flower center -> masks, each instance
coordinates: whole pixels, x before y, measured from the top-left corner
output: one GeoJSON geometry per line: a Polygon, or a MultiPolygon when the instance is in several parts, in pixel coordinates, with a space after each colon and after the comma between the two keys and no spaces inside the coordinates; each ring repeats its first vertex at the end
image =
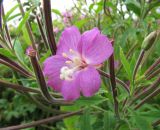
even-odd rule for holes
{"type": "Polygon", "coordinates": [[[62,56],[68,59],[65,63],[67,64],[67,66],[63,66],[60,70],[60,79],[65,80],[71,80],[73,79],[73,75],[76,71],[80,70],[85,67],[86,67],[86,63],[82,61],[82,59],[78,53],[78,52],[75,51],[71,49],[70,48],[69,53],[62,53],[62,56]]]}

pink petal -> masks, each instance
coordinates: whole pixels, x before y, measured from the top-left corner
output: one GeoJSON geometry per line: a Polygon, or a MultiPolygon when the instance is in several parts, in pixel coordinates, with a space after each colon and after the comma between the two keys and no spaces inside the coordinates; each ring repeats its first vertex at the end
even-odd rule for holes
{"type": "Polygon", "coordinates": [[[81,40],[81,44],[79,45],[79,49],[81,53],[83,52],[81,51],[85,49],[85,45],[90,44],[91,44],[97,35],[100,34],[100,30],[99,32],[98,28],[94,28],[91,30],[85,31],[82,35],[81,40]]]}
{"type": "Polygon", "coordinates": [[[87,63],[91,65],[95,65],[100,64],[110,57],[113,52],[113,48],[110,41],[109,40],[105,35],[101,34],[100,33],[98,29],[96,28],[95,28],[91,30],[86,33],[83,34],[82,39],[82,56],[87,63]]]}
{"type": "Polygon", "coordinates": [[[73,26],[71,27],[66,28],[64,31],[63,31],[58,44],[57,50],[57,54],[61,55],[64,51],[66,54],[69,50],[70,49],[74,49],[72,50],[77,51],[77,48],[81,38],[81,35],[77,27],[73,26]]]}
{"type": "Polygon", "coordinates": [[[101,82],[99,72],[98,74],[97,70],[93,67],[90,66],[80,71],[78,78],[79,78],[79,82],[82,94],[87,97],[93,96],[99,89],[100,87],[101,82]]]}
{"type": "Polygon", "coordinates": [[[73,101],[79,98],[80,96],[80,91],[78,86],[77,79],[73,79],[75,80],[68,81],[64,81],[63,84],[61,92],[65,100],[72,101],[73,101]]]}
{"type": "Polygon", "coordinates": [[[46,59],[44,63],[43,72],[46,77],[48,77],[48,85],[52,87],[54,90],[59,91],[61,90],[62,82],[63,82],[60,78],[60,70],[64,65],[65,67],[65,63],[66,59],[58,55],[54,55],[56,56],[52,56],[46,59]]]}

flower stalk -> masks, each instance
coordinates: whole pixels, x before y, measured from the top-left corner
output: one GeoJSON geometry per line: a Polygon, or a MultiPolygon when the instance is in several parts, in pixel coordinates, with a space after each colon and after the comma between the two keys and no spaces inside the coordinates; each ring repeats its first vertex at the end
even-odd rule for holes
{"type": "Polygon", "coordinates": [[[150,74],[154,69],[155,68],[160,64],[160,56],[150,67],[146,70],[145,75],[146,76],[150,74]]]}
{"type": "Polygon", "coordinates": [[[56,50],[57,50],[55,38],[53,31],[52,19],[51,12],[51,5],[50,0],[42,0],[42,3],[44,15],[45,25],[48,38],[49,46],[52,53],[54,56],[56,54],[56,50]]]}
{"type": "Polygon", "coordinates": [[[0,87],[10,88],[15,90],[21,93],[30,93],[41,94],[41,92],[39,90],[31,88],[29,88],[19,85],[11,83],[1,80],[0,79],[0,84],[1,86],[0,87]]]}
{"type": "Polygon", "coordinates": [[[158,37],[160,33],[159,29],[157,32],[157,30],[152,32],[146,37],[145,38],[143,42],[141,47],[142,49],[140,53],[137,61],[133,72],[133,82],[134,82],[138,69],[143,59],[145,52],[149,50],[154,44],[158,37]]]}
{"type": "MultiPolygon", "coordinates": [[[[7,39],[11,48],[13,48],[13,46],[11,41],[10,32],[9,34],[7,23],[5,23],[5,30],[7,39]]],[[[4,8],[2,4],[2,14],[3,18],[5,15],[4,8]]]]}
{"type": "Polygon", "coordinates": [[[13,70],[17,71],[23,75],[27,77],[32,77],[32,74],[31,74],[26,70],[19,65],[18,64],[7,57],[1,54],[0,55],[0,63],[5,65],[13,69],[13,70]]]}
{"type": "Polygon", "coordinates": [[[158,69],[154,71],[154,72],[147,76],[146,77],[147,80],[149,80],[153,78],[159,74],[160,74],[160,68],[158,68],[158,69]]]}
{"type": "Polygon", "coordinates": [[[133,72],[133,81],[134,81],[139,67],[141,63],[145,53],[145,50],[143,48],[140,53],[137,61],[133,72]]]}
{"type": "Polygon", "coordinates": [[[139,95],[135,95],[135,97],[131,103],[128,105],[131,105],[137,100],[152,93],[155,89],[157,89],[158,86],[160,82],[160,78],[158,78],[152,85],[148,87],[143,91],[139,93],[137,94],[139,95]]]}
{"type": "Polygon", "coordinates": [[[0,28],[2,31],[2,6],[3,0],[1,0],[0,3],[0,28]]]}
{"type": "Polygon", "coordinates": [[[47,42],[48,43],[43,29],[41,22],[38,15],[37,14],[36,19],[38,24],[39,30],[41,34],[41,36],[44,42],[45,47],[46,47],[47,50],[48,48],[47,42]]]}
{"type": "Polygon", "coordinates": [[[160,125],[160,119],[156,121],[151,125],[154,127],[154,128],[159,125],[160,125]]]}
{"type": "MultiPolygon", "coordinates": [[[[33,33],[30,26],[29,22],[27,20],[26,24],[26,28],[29,35],[30,40],[31,40],[32,46],[36,51],[36,44],[35,46],[36,43],[34,38],[33,33]]],[[[25,14],[21,1],[19,0],[16,1],[18,2],[20,6],[19,6],[22,16],[24,17],[25,14]]]]}
{"type": "Polygon", "coordinates": [[[83,109],[81,109],[81,110],[73,112],[67,113],[68,114],[63,114],[56,116],[51,117],[44,119],[36,121],[34,121],[30,123],[20,125],[7,127],[5,128],[1,128],[1,130],[15,130],[29,128],[33,127],[38,126],[52,122],[52,123],[63,119],[69,117],[80,114],[82,113],[83,109]]]}
{"type": "MultiPolygon", "coordinates": [[[[124,87],[125,91],[126,90],[129,94],[130,92],[128,85],[121,80],[117,78],[115,78],[115,81],[124,87]]],[[[107,73],[99,69],[98,68],[98,72],[103,76],[110,79],[111,78],[110,74],[107,73]]]]}
{"type": "Polygon", "coordinates": [[[49,103],[58,104],[70,104],[70,102],[66,102],[61,99],[57,99],[51,96],[49,92],[48,93],[48,88],[44,77],[43,74],[43,73],[37,59],[36,55],[37,55],[36,51],[32,48],[30,48],[27,52],[28,56],[30,57],[31,63],[35,73],[37,81],[38,81],[39,85],[43,95],[45,98],[49,103]]]}
{"type": "Polygon", "coordinates": [[[143,104],[144,106],[144,102],[145,103],[149,100],[155,96],[158,96],[156,95],[160,94],[160,88],[156,89],[153,93],[150,94],[146,97],[138,104],[136,105],[134,109],[136,110],[142,106],[143,104]]]}
{"type": "MultiPolygon", "coordinates": [[[[109,61],[109,65],[110,75],[110,79],[112,90],[113,97],[114,101],[114,104],[115,114],[118,119],[120,118],[119,113],[119,106],[117,98],[117,92],[116,83],[115,72],[114,67],[115,69],[114,64],[114,53],[110,56],[109,61]]],[[[114,43],[114,41],[112,41],[112,46],[114,43]]]]}

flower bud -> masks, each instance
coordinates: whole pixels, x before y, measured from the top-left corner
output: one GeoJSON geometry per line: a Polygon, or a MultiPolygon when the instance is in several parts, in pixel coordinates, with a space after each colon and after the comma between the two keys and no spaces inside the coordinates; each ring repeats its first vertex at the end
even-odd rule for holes
{"type": "Polygon", "coordinates": [[[150,33],[144,40],[141,47],[143,49],[146,51],[151,48],[151,47],[154,43],[156,39],[160,32],[156,31],[154,31],[150,33]]]}

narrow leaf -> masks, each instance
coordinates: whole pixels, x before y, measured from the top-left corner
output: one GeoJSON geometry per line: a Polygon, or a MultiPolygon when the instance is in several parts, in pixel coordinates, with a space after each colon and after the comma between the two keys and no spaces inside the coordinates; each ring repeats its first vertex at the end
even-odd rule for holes
{"type": "Polygon", "coordinates": [[[25,62],[24,57],[25,59],[24,51],[21,44],[19,40],[16,39],[14,43],[14,49],[17,57],[23,64],[25,62]]]}
{"type": "Polygon", "coordinates": [[[8,19],[13,12],[19,7],[19,4],[16,5],[7,12],[4,18],[7,23],[8,19]]]}
{"type": "Polygon", "coordinates": [[[110,111],[104,113],[103,122],[104,126],[104,130],[114,130],[115,125],[116,121],[114,120],[116,120],[113,113],[110,111]]]}
{"type": "Polygon", "coordinates": [[[90,120],[91,120],[90,117],[90,113],[88,112],[90,112],[88,108],[80,118],[80,122],[81,126],[80,124],[80,130],[92,130],[92,128],[90,120]]]}
{"type": "Polygon", "coordinates": [[[127,60],[123,52],[122,48],[120,48],[120,56],[121,62],[126,72],[127,73],[130,80],[132,79],[132,76],[129,62],[127,60]]]}
{"type": "Polygon", "coordinates": [[[60,16],[61,16],[61,15],[60,11],[56,9],[52,9],[52,12],[60,16]]]}
{"type": "Polygon", "coordinates": [[[33,9],[32,7],[31,9],[27,11],[19,24],[17,29],[17,33],[18,35],[21,31],[23,27],[27,21],[29,17],[31,12],[33,9]]]}

